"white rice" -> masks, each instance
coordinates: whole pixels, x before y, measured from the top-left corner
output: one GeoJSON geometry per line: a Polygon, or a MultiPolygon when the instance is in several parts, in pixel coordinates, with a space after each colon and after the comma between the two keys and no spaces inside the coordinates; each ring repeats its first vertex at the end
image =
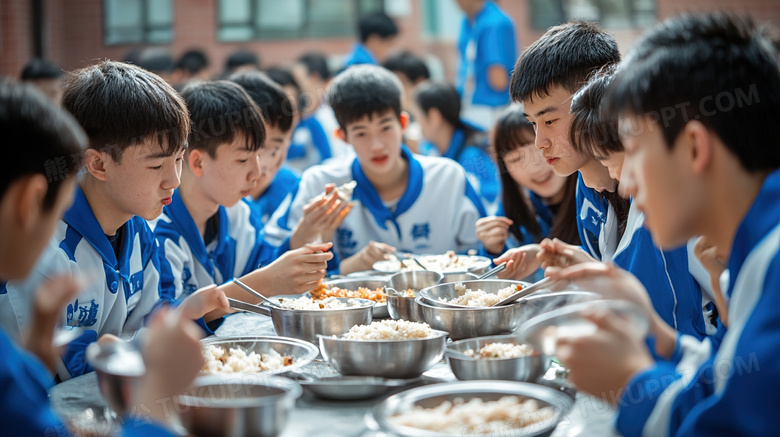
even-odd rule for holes
{"type": "Polygon", "coordinates": [[[476,358],[498,359],[507,358],[518,358],[532,355],[534,351],[532,347],[526,344],[502,343],[489,343],[484,346],[475,353],[473,349],[464,350],[464,354],[476,358]]]}
{"type": "Polygon", "coordinates": [[[331,297],[320,300],[315,300],[312,298],[306,296],[295,299],[289,299],[281,298],[277,301],[283,308],[297,310],[310,310],[333,309],[341,309],[358,306],[364,306],[363,302],[356,300],[349,300],[345,302],[334,297],[331,297]]]}
{"type": "MultiPolygon", "coordinates": [[[[441,272],[445,273],[467,271],[475,267],[481,266],[485,263],[484,259],[472,256],[462,255],[458,255],[453,251],[448,251],[444,254],[440,255],[430,255],[416,257],[428,270],[441,272]]],[[[423,270],[413,259],[406,259],[400,260],[396,259],[396,262],[390,264],[389,270],[402,271],[423,270]]]]}
{"type": "Polygon", "coordinates": [[[480,289],[474,290],[469,289],[462,283],[458,283],[454,286],[456,293],[464,293],[457,297],[452,299],[441,298],[442,302],[474,307],[487,307],[495,304],[519,290],[519,285],[511,285],[501,289],[496,293],[489,293],[480,289]]]}
{"type": "Polygon", "coordinates": [[[413,322],[402,320],[383,320],[374,322],[368,325],[356,325],[350,328],[348,332],[343,335],[343,338],[354,340],[395,340],[418,339],[433,337],[435,333],[428,324],[413,322]]]}
{"type": "Polygon", "coordinates": [[[517,396],[505,396],[495,401],[484,401],[478,397],[465,402],[462,398],[457,398],[452,401],[445,401],[435,408],[425,408],[417,406],[406,412],[394,416],[390,419],[397,425],[405,426],[453,435],[483,434],[504,435],[509,431],[520,429],[554,417],[554,410],[551,406],[541,407],[535,399],[522,399],[517,396]]]}
{"type": "Polygon", "coordinates": [[[253,373],[267,371],[273,371],[281,369],[285,366],[285,361],[292,365],[292,358],[283,356],[273,350],[261,354],[251,351],[248,354],[242,347],[231,347],[227,349],[224,347],[212,345],[208,345],[203,352],[205,360],[205,365],[202,371],[206,373],[214,374],[219,373],[253,373]]]}

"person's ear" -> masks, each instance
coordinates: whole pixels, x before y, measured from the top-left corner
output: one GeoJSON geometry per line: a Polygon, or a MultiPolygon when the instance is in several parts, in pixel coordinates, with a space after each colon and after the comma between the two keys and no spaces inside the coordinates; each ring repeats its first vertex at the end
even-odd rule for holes
{"type": "Polygon", "coordinates": [[[336,137],[342,141],[347,142],[347,136],[345,130],[340,127],[339,127],[335,129],[334,134],[336,137]]]}
{"type": "Polygon", "coordinates": [[[15,204],[16,216],[22,229],[26,231],[33,231],[35,227],[39,225],[39,221],[44,209],[43,205],[46,194],[48,190],[48,183],[46,177],[41,174],[34,174],[20,179],[16,182],[19,186],[16,192],[15,204]]]}
{"type": "Polygon", "coordinates": [[[406,129],[409,123],[410,119],[410,117],[408,113],[404,111],[403,110],[400,114],[399,119],[401,125],[402,131],[406,129]]]}
{"type": "Polygon", "coordinates": [[[713,143],[708,130],[701,122],[694,120],[687,123],[683,130],[683,139],[688,148],[692,171],[696,174],[701,174],[707,169],[711,162],[713,150],[713,143]]]}
{"type": "Polygon", "coordinates": [[[89,147],[84,153],[84,168],[94,177],[98,180],[104,182],[107,180],[106,167],[109,159],[111,159],[106,152],[100,151],[89,147]]]}
{"type": "Polygon", "coordinates": [[[185,158],[189,169],[195,176],[199,178],[203,176],[203,161],[204,157],[202,151],[197,149],[191,149],[186,152],[185,158]]]}

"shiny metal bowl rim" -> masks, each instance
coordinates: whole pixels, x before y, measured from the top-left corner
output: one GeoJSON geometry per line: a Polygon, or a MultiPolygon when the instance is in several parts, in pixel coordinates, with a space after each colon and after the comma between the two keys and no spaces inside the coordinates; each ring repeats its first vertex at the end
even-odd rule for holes
{"type": "Polygon", "coordinates": [[[259,380],[250,382],[242,381],[238,383],[238,379],[247,379],[245,374],[215,374],[198,376],[189,390],[196,390],[201,387],[217,385],[234,386],[238,384],[268,387],[282,390],[282,393],[270,394],[266,396],[246,397],[228,400],[221,400],[216,404],[211,403],[202,397],[188,394],[177,395],[178,403],[187,407],[212,408],[216,409],[239,408],[250,408],[270,405],[286,398],[296,399],[301,396],[303,389],[296,381],[284,377],[268,375],[259,380]]]}
{"type": "Polygon", "coordinates": [[[340,337],[330,336],[321,334],[317,334],[317,337],[341,342],[359,344],[366,344],[370,343],[375,344],[387,344],[411,342],[431,340],[441,338],[446,338],[450,334],[446,331],[432,329],[434,336],[422,338],[402,339],[392,339],[385,340],[381,339],[373,340],[351,339],[340,337]]]}
{"type": "MultiPolygon", "coordinates": [[[[555,414],[552,418],[533,425],[539,431],[534,435],[541,435],[554,429],[571,408],[573,404],[573,399],[564,393],[542,385],[527,382],[492,380],[477,380],[475,381],[463,381],[440,383],[413,388],[391,396],[375,406],[372,411],[372,416],[382,430],[409,436],[443,436],[447,434],[421,429],[393,424],[385,414],[385,410],[389,410],[403,403],[415,404],[422,400],[438,396],[462,397],[470,395],[491,394],[499,394],[509,396],[521,396],[544,402],[554,408],[555,414]]],[[[512,429],[519,430],[524,428],[512,429]]]]}
{"type": "Polygon", "coordinates": [[[305,356],[295,361],[292,365],[283,367],[282,369],[258,372],[242,373],[232,373],[232,375],[261,374],[267,374],[282,373],[287,371],[293,367],[301,367],[306,365],[313,361],[319,354],[319,349],[313,344],[304,340],[290,337],[280,336],[252,336],[241,335],[229,337],[210,337],[201,340],[202,345],[216,345],[224,343],[268,341],[270,343],[278,343],[298,346],[304,348],[306,352],[305,356]]]}
{"type": "MultiPolygon", "coordinates": [[[[260,305],[271,310],[271,312],[296,313],[306,314],[310,313],[319,314],[335,314],[343,312],[362,310],[373,307],[378,304],[374,300],[359,298],[333,298],[342,301],[356,300],[368,304],[350,306],[343,308],[337,308],[325,309],[327,308],[312,310],[314,309],[294,309],[273,307],[269,305],[260,305]]],[[[278,302],[279,297],[274,299],[278,302]]]]}
{"type": "MultiPolygon", "coordinates": [[[[446,271],[434,270],[427,270],[438,272],[445,274],[469,273],[490,267],[492,261],[490,258],[478,255],[458,255],[459,256],[467,256],[471,258],[479,258],[479,261],[486,265],[479,265],[463,270],[450,270],[446,271]]],[[[391,274],[408,271],[416,271],[414,270],[401,270],[395,271],[383,270],[376,268],[377,264],[388,260],[381,260],[372,264],[373,271],[374,270],[382,273],[391,274]]],[[[439,256],[445,254],[420,254],[415,256],[419,259],[428,256],[439,256]]]]}
{"type": "Polygon", "coordinates": [[[544,356],[543,353],[535,348],[531,355],[520,357],[494,358],[479,358],[466,356],[461,352],[456,350],[451,346],[482,340],[512,340],[525,338],[522,333],[516,332],[517,333],[467,338],[458,340],[451,343],[446,344],[444,354],[449,359],[457,359],[462,361],[475,362],[503,362],[513,360],[517,360],[525,358],[531,358],[535,356],[544,356]]]}

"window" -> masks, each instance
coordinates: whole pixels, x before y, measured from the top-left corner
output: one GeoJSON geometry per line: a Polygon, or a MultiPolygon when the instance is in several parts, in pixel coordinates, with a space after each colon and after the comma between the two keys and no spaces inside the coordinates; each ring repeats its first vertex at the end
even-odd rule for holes
{"type": "Polygon", "coordinates": [[[219,0],[217,8],[218,24],[218,39],[223,42],[244,41],[255,39],[285,39],[319,37],[339,37],[356,35],[356,24],[359,17],[372,12],[383,10],[385,0],[219,0]]]}
{"type": "Polygon", "coordinates": [[[133,43],[170,43],[173,38],[173,19],[172,0],[104,0],[104,41],[106,45],[133,43]]]}
{"type": "Polygon", "coordinates": [[[605,28],[614,29],[644,27],[652,26],[656,20],[656,9],[655,0],[531,0],[531,20],[534,28],[541,30],[563,23],[571,19],[582,19],[599,22],[605,28]]]}
{"type": "Polygon", "coordinates": [[[422,10],[424,35],[431,38],[445,40],[456,41],[460,33],[460,26],[464,15],[458,6],[455,0],[424,0],[421,2],[422,10]]]}

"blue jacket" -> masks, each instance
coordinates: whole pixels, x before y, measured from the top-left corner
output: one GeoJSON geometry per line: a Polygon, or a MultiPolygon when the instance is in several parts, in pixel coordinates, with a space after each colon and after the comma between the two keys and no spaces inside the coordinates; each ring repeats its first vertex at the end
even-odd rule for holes
{"type": "Polygon", "coordinates": [[[377,65],[378,63],[376,59],[373,54],[366,49],[364,45],[358,42],[353,47],[352,51],[345,57],[344,61],[344,65],[340,71],[342,71],[349,67],[354,65],[365,64],[370,64],[377,65]]]}
{"type": "Polygon", "coordinates": [[[780,328],[777,310],[780,306],[780,179],[780,170],[768,175],[755,201],[737,229],[727,266],[725,291],[729,307],[729,328],[725,331],[721,325],[717,338],[723,338],[720,342],[707,339],[702,342],[687,336],[678,337],[676,354],[669,362],[662,362],[634,376],[619,401],[617,428],[624,436],[775,436],[780,428],[780,328]]]}
{"type": "Polygon", "coordinates": [[[514,23],[493,1],[486,1],[483,9],[476,15],[473,23],[466,17],[462,20],[460,35],[457,47],[459,51],[459,67],[455,85],[462,96],[464,84],[469,71],[473,71],[475,84],[472,102],[474,104],[498,107],[509,103],[508,85],[504,90],[495,91],[489,86],[487,73],[490,66],[499,65],[505,68],[508,76],[510,76],[517,58],[516,38],[514,23]],[[476,45],[476,56],[473,66],[467,60],[467,48],[472,38],[476,45]]]}
{"type": "Polygon", "coordinates": [[[247,198],[247,202],[253,210],[253,214],[260,218],[263,226],[284,201],[287,196],[291,193],[297,192],[298,186],[301,179],[286,167],[282,167],[273,180],[257,200],[247,198]]]}
{"type": "MultiPolygon", "coordinates": [[[[457,161],[464,169],[470,181],[487,206],[497,202],[500,186],[497,167],[487,151],[488,149],[487,138],[483,136],[484,144],[474,143],[467,143],[466,132],[461,128],[456,128],[444,157],[457,161]]],[[[481,129],[471,125],[475,129],[482,133],[481,129]]]]}

